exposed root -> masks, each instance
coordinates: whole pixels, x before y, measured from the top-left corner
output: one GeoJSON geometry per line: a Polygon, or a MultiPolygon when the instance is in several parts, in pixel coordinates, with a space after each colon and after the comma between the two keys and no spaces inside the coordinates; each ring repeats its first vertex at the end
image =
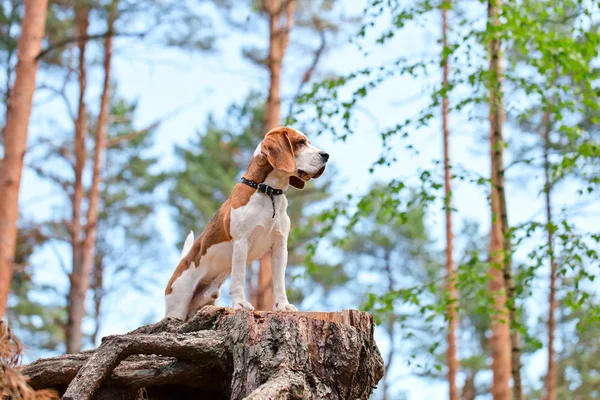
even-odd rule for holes
{"type": "Polygon", "coordinates": [[[27,377],[21,374],[19,366],[21,362],[23,346],[14,334],[5,321],[0,321],[0,397],[27,400],[58,400],[59,396],[58,392],[52,389],[47,389],[35,391],[29,386],[27,377]]]}

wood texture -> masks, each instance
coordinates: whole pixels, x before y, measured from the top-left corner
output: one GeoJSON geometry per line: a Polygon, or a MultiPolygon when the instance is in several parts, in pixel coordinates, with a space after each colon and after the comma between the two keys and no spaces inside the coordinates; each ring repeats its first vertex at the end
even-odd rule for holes
{"type": "Polygon", "coordinates": [[[64,399],[118,398],[133,399],[143,390],[148,399],[178,398],[245,399],[367,399],[383,374],[383,362],[374,341],[374,322],[369,314],[353,310],[338,312],[252,312],[207,306],[186,322],[173,319],[165,319],[157,323],[139,328],[129,334],[106,337],[99,348],[93,351],[39,360],[25,367],[23,372],[30,377],[31,386],[36,389],[51,388],[64,392],[64,399]]]}
{"type": "Polygon", "coordinates": [[[24,14],[21,26],[21,34],[17,43],[18,55],[18,60],[15,70],[15,80],[12,88],[7,106],[6,122],[4,129],[4,156],[2,160],[0,172],[0,318],[4,317],[12,277],[17,235],[17,224],[19,212],[18,199],[28,134],[28,128],[36,82],[38,64],[35,58],[41,48],[41,43],[44,35],[47,9],[47,0],[25,0],[24,5],[24,14]]]}
{"type": "MultiPolygon", "coordinates": [[[[458,324],[458,295],[456,287],[457,276],[453,256],[453,241],[454,237],[452,223],[452,182],[450,160],[450,134],[448,116],[449,118],[449,104],[448,93],[442,98],[442,120],[443,142],[444,172],[445,212],[446,238],[446,288],[448,292],[447,325],[447,347],[446,362],[448,369],[447,373],[449,392],[449,400],[459,400],[459,393],[457,383],[457,376],[459,368],[457,353],[456,331],[458,324]]],[[[448,10],[451,6],[449,0],[443,0],[442,12],[442,43],[444,51],[448,46],[448,10]]],[[[443,88],[448,90],[448,84],[450,71],[448,57],[443,57],[443,88]]]]}
{"type": "MultiPolygon", "coordinates": [[[[492,322],[492,335],[490,339],[490,348],[492,359],[493,382],[491,390],[494,400],[511,400],[510,379],[510,373],[515,371],[512,362],[512,356],[510,327],[511,315],[508,302],[511,298],[512,278],[510,260],[510,240],[506,238],[505,221],[506,216],[504,186],[503,148],[504,148],[503,127],[501,41],[497,33],[493,33],[489,42],[490,70],[490,122],[491,196],[491,230],[489,251],[490,267],[490,281],[489,285],[495,310],[492,322]]],[[[488,0],[488,24],[496,27],[499,23],[501,0],[488,0]]]]}

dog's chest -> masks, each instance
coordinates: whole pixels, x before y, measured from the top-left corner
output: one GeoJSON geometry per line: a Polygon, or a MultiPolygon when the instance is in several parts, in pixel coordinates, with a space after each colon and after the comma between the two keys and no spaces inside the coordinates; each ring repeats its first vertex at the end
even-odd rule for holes
{"type": "Polygon", "coordinates": [[[252,196],[247,204],[237,209],[232,210],[231,215],[231,233],[234,240],[248,240],[248,262],[261,258],[272,246],[274,235],[283,234],[287,236],[289,229],[289,223],[285,224],[289,219],[286,213],[287,205],[287,199],[283,196],[277,196],[274,198],[275,208],[275,215],[273,218],[273,205],[269,197],[260,193],[252,194],[252,196]]]}

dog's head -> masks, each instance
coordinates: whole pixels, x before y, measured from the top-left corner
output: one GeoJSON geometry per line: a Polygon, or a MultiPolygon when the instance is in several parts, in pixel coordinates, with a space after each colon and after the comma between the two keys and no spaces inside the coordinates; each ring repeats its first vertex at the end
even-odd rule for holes
{"type": "Polygon", "coordinates": [[[304,134],[294,129],[287,127],[278,127],[267,132],[259,148],[261,153],[266,157],[268,161],[274,169],[289,175],[289,184],[299,189],[304,188],[305,182],[313,178],[317,178],[321,176],[325,170],[329,155],[325,152],[313,146],[304,134]]]}

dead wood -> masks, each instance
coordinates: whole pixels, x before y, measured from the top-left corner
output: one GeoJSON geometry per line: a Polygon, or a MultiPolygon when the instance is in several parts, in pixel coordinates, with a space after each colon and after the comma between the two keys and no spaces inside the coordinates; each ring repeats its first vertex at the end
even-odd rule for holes
{"type": "Polygon", "coordinates": [[[367,399],[382,376],[383,364],[373,336],[374,322],[369,314],[353,310],[336,313],[298,312],[248,312],[216,307],[205,307],[187,322],[171,319],[165,319],[155,324],[142,327],[128,334],[105,337],[97,350],[39,360],[25,367],[23,373],[29,377],[33,389],[54,389],[63,394],[63,399],[93,399],[112,398],[135,399],[143,389],[145,398],[152,399],[174,398],[255,399],[367,399]]]}

